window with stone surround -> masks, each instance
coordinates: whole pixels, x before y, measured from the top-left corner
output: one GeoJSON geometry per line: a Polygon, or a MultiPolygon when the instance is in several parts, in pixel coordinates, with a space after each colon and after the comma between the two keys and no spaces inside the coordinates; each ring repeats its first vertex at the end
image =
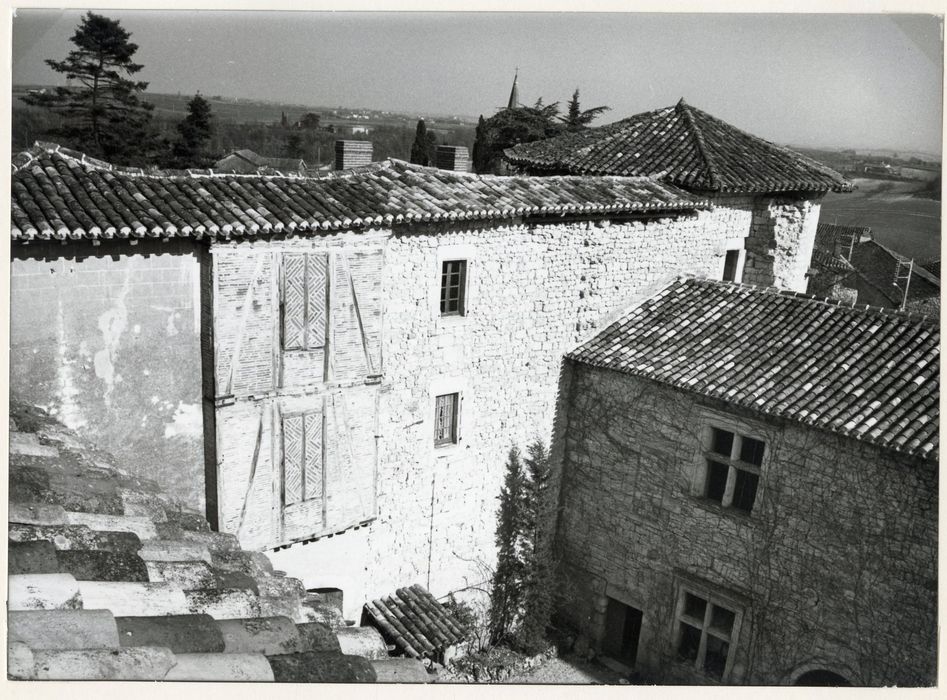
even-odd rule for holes
{"type": "Polygon", "coordinates": [[[459,392],[435,396],[435,446],[457,444],[458,432],[459,392]]]}
{"type": "Polygon", "coordinates": [[[752,512],[756,500],[765,450],[765,441],[718,425],[709,425],[703,452],[704,470],[703,491],[701,495],[725,508],[730,508],[748,514],[752,512]]]}
{"type": "Polygon", "coordinates": [[[284,350],[314,350],[325,347],[327,286],[328,282],[327,267],[327,256],[323,254],[284,254],[282,260],[281,289],[281,326],[282,346],[284,350]]]}
{"type": "Polygon", "coordinates": [[[445,260],[442,264],[440,292],[440,315],[445,316],[465,316],[465,300],[466,270],[467,264],[466,260],[445,260]]]}
{"type": "Polygon", "coordinates": [[[739,620],[742,613],[735,605],[718,599],[713,593],[688,587],[681,587],[677,606],[675,647],[678,660],[693,665],[694,670],[720,681],[724,681],[729,677],[739,620]]]}

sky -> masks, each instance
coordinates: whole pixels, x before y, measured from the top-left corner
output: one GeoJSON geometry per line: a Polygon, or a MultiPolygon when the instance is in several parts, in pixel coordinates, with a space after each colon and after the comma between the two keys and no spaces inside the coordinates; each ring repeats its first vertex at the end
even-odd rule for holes
{"type": "MultiPolygon", "coordinates": [[[[941,153],[943,67],[942,18],[926,15],[804,14],[474,13],[418,13],[134,11],[112,9],[101,12],[122,22],[140,48],[134,59],[145,66],[136,78],[150,82],[150,91],[252,98],[306,105],[361,107],[423,115],[491,115],[507,101],[515,69],[519,71],[519,92],[522,103],[567,101],[579,87],[582,107],[611,106],[596,125],[677,103],[680,98],[740,128],[775,142],[800,146],[889,149],[941,153]]],[[[78,10],[19,10],[13,20],[13,83],[60,84],[63,78],[44,65],[45,58],[63,59],[73,45],[69,41],[82,13],[78,10]]]]}

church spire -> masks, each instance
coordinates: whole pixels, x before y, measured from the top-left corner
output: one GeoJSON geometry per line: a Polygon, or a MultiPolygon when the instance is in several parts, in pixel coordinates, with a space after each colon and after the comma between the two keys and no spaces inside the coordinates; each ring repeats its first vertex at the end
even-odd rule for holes
{"type": "Polygon", "coordinates": [[[517,84],[518,72],[518,66],[517,68],[515,74],[507,108],[508,109],[514,109],[519,106],[519,101],[517,84]]]}

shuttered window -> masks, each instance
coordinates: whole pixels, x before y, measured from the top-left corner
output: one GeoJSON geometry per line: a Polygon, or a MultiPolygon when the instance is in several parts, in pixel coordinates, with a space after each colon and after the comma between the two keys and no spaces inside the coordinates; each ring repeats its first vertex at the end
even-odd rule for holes
{"type": "Polygon", "coordinates": [[[321,411],[302,414],[284,416],[282,424],[283,444],[283,498],[284,506],[323,496],[323,420],[321,411]]]}
{"type": "Polygon", "coordinates": [[[327,256],[323,254],[284,254],[283,259],[282,284],[282,346],[284,350],[309,350],[325,347],[327,281],[327,256]]]}
{"type": "Polygon", "coordinates": [[[457,442],[457,424],[459,397],[458,393],[436,396],[435,407],[435,445],[453,444],[457,442]]]}

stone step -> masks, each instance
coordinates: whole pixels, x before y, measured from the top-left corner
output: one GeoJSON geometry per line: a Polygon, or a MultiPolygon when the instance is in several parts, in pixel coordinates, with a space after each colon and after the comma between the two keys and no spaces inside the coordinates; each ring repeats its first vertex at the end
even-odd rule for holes
{"type": "Polygon", "coordinates": [[[9,523],[40,525],[47,525],[60,526],[66,524],[65,510],[61,505],[41,503],[11,503],[8,514],[9,523]]]}
{"type": "Polygon", "coordinates": [[[361,656],[370,660],[388,658],[387,645],[378,631],[372,627],[343,627],[335,631],[342,654],[361,656]]]}
{"type": "Polygon", "coordinates": [[[84,605],[78,584],[74,577],[68,574],[51,573],[42,574],[9,575],[8,580],[8,610],[38,610],[81,609],[84,605]]]}
{"type": "Polygon", "coordinates": [[[138,536],[130,532],[97,532],[87,526],[75,525],[37,525],[11,524],[8,531],[8,537],[11,542],[44,541],[52,542],[57,550],[97,550],[136,553],[141,549],[142,543],[138,536]]]}
{"type": "Polygon", "coordinates": [[[95,531],[122,532],[129,532],[135,534],[140,540],[144,541],[157,538],[157,532],[154,523],[146,517],[67,511],[66,520],[68,525],[84,525],[95,531]]]}
{"type": "Polygon", "coordinates": [[[205,561],[147,561],[146,564],[150,581],[174,583],[184,590],[189,590],[211,588],[216,584],[217,578],[212,568],[205,561]]]}
{"type": "Polygon", "coordinates": [[[37,574],[49,574],[60,573],[59,565],[56,548],[51,542],[40,540],[41,541],[13,542],[8,543],[8,573],[14,575],[37,574]]]}
{"type": "Polygon", "coordinates": [[[33,651],[36,678],[42,680],[163,680],[175,663],[174,654],[166,648],[152,647],[139,647],[108,650],[42,651],[33,651]]]}
{"type": "Polygon", "coordinates": [[[52,650],[83,649],[113,649],[119,646],[119,637],[115,619],[109,610],[93,610],[89,609],[73,610],[46,610],[12,611],[8,613],[8,640],[26,643],[31,649],[52,650]]]}
{"type": "Polygon", "coordinates": [[[182,592],[187,602],[187,612],[194,613],[207,614],[218,620],[255,617],[259,617],[260,611],[257,596],[250,592],[243,590],[200,589],[202,590],[191,590],[182,592]]]}
{"type": "Polygon", "coordinates": [[[142,544],[138,554],[144,561],[183,562],[203,561],[208,564],[214,564],[214,560],[206,546],[197,543],[172,540],[145,540],[142,544]]]}
{"type": "Polygon", "coordinates": [[[82,581],[149,582],[149,573],[144,561],[136,553],[86,550],[68,550],[57,553],[59,571],[72,574],[76,579],[82,581]]]}
{"type": "Polygon", "coordinates": [[[292,654],[274,655],[268,657],[276,682],[303,683],[341,683],[374,682],[377,676],[369,661],[360,657],[341,655],[329,652],[299,652],[292,654]]]}
{"type": "Polygon", "coordinates": [[[274,675],[272,669],[266,657],[262,654],[248,653],[208,654],[175,654],[176,664],[163,679],[167,681],[217,681],[240,682],[274,682],[274,675]]]}
{"type": "Polygon", "coordinates": [[[422,662],[416,659],[403,657],[404,658],[388,658],[371,660],[370,664],[375,672],[378,683],[429,683],[433,680],[432,675],[428,673],[422,662]]]}
{"type": "Polygon", "coordinates": [[[31,680],[35,678],[35,663],[32,651],[26,644],[19,642],[8,642],[7,647],[7,678],[13,680],[31,680]]]}
{"type": "Polygon", "coordinates": [[[341,648],[337,637],[334,631],[327,626],[319,622],[296,623],[297,630],[301,644],[301,650],[331,652],[341,654],[341,648]]]}
{"type": "Polygon", "coordinates": [[[295,625],[288,617],[261,617],[251,618],[220,620],[216,623],[222,635],[227,653],[259,653],[267,655],[283,654],[306,650],[295,625]]]}
{"type": "Polygon", "coordinates": [[[121,617],[115,618],[119,642],[122,647],[167,647],[176,654],[185,653],[220,653],[225,651],[225,641],[217,622],[211,616],[204,614],[121,617]]]}
{"type": "Polygon", "coordinates": [[[166,583],[109,582],[81,581],[78,585],[84,607],[91,609],[110,609],[115,617],[167,615],[172,614],[186,614],[199,611],[192,611],[184,592],[180,587],[166,583]]]}
{"type": "Polygon", "coordinates": [[[55,447],[41,444],[38,437],[35,433],[21,432],[11,432],[9,436],[9,453],[12,455],[17,455],[55,458],[59,456],[59,450],[55,447]]]}

